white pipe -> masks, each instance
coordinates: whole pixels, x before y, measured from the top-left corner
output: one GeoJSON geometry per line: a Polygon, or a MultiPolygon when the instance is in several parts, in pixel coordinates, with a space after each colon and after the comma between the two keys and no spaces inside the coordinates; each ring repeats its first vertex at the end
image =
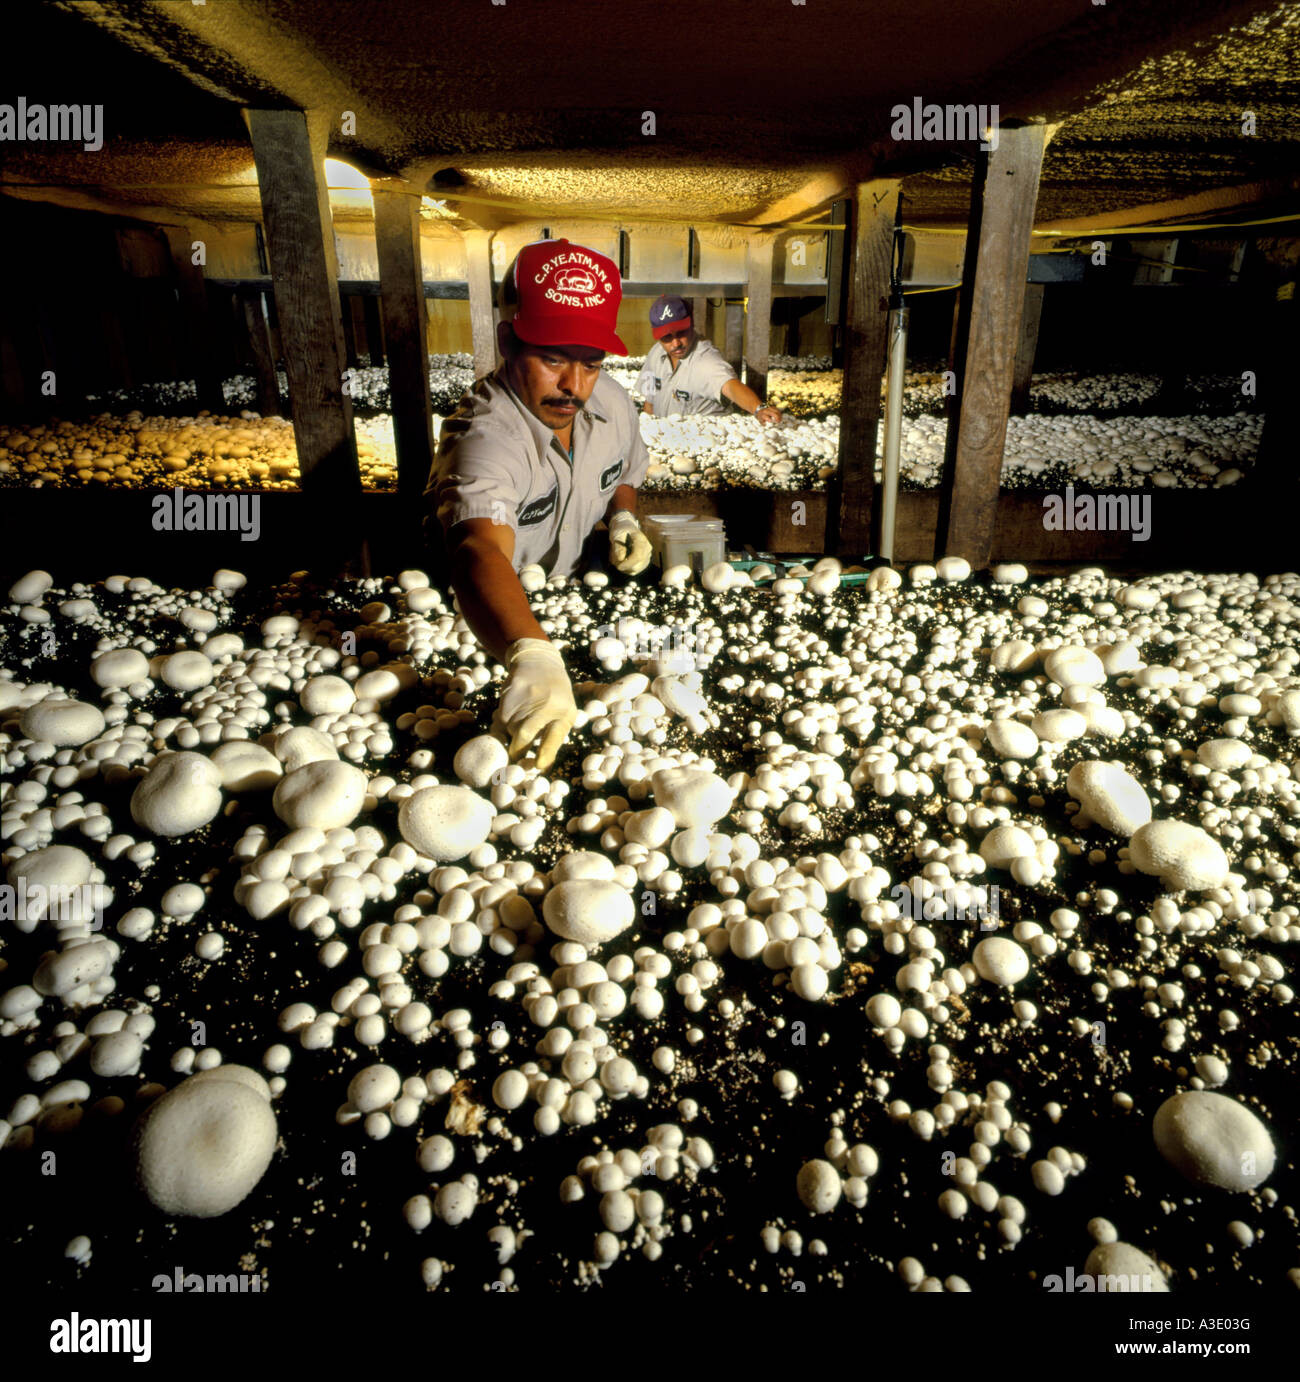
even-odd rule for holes
{"type": "Polygon", "coordinates": [[[906,306],[891,310],[888,323],[889,355],[888,359],[883,474],[881,537],[881,555],[892,564],[893,560],[900,458],[902,410],[906,368],[907,333],[909,310],[906,306]]]}

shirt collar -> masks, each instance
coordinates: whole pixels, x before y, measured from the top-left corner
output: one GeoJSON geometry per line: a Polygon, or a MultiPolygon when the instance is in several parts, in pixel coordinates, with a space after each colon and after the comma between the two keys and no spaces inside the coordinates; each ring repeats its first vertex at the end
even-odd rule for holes
{"type": "MultiPolygon", "coordinates": [[[[512,389],[506,378],[503,364],[490,377],[515,407],[526,424],[537,445],[539,457],[545,455],[552,443],[567,456],[567,452],[560,442],[556,433],[532,413],[512,389]]],[[[588,403],[575,414],[575,423],[580,416],[596,421],[605,422],[607,417],[596,401],[596,392],[600,389],[602,380],[598,379],[588,403]]]]}

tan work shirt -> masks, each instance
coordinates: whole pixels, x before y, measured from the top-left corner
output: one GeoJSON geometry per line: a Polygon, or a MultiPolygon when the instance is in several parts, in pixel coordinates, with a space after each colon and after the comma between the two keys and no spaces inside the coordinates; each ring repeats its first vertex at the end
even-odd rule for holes
{"type": "Polygon", "coordinates": [[[636,391],[651,403],[654,417],[679,414],[698,414],[713,415],[729,413],[732,407],[721,396],[722,386],[738,376],[719,351],[710,341],[699,338],[675,370],[662,344],[656,342],[648,353],[635,385],[636,391]]]}
{"type": "Polygon", "coordinates": [[[618,484],[640,488],[650,461],[640,433],[636,409],[626,391],[602,371],[584,408],[575,413],[572,425],[573,461],[553,430],[530,412],[505,382],[503,367],[479,382],[444,423],[425,494],[445,532],[470,518],[484,518],[515,530],[514,570],[536,562],[551,574],[569,575],[577,564],[586,538],[604,517],[618,484]]]}

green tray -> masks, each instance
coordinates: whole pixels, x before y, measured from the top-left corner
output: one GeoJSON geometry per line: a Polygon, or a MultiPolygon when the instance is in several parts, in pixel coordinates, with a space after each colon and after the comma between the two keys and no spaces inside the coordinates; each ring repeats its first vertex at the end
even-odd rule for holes
{"type": "MultiPolygon", "coordinates": [[[[785,568],[804,563],[785,561],[780,559],[760,557],[756,559],[744,559],[732,560],[729,564],[735,569],[749,571],[760,565],[767,565],[774,568],[773,576],[760,581],[759,585],[765,584],[767,580],[773,580],[784,574],[785,568]]],[[[870,570],[857,573],[841,575],[841,584],[846,585],[855,585],[864,584],[871,574],[870,570]]],[[[794,579],[806,580],[806,577],[794,577],[794,579]]],[[[869,555],[863,560],[871,560],[869,555]]]]}

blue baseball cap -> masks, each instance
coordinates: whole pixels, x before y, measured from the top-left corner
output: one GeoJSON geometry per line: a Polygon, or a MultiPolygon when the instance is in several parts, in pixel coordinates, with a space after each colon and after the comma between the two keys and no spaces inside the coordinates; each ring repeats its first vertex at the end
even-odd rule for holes
{"type": "Polygon", "coordinates": [[[657,340],[666,335],[692,325],[691,311],[684,299],[676,295],[663,295],[656,300],[650,310],[650,321],[653,336],[657,340]]]}

